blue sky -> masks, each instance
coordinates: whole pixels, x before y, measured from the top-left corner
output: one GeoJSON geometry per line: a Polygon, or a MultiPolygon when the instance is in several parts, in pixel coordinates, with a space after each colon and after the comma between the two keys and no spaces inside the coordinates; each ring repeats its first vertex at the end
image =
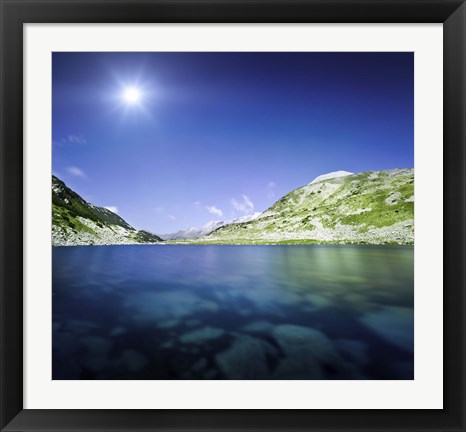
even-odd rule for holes
{"type": "Polygon", "coordinates": [[[203,224],[211,220],[226,219],[265,209],[291,190],[304,185],[320,174],[338,170],[357,172],[414,166],[414,82],[412,53],[53,53],[53,132],[53,173],[90,203],[111,208],[136,228],[165,233],[203,224]]]}

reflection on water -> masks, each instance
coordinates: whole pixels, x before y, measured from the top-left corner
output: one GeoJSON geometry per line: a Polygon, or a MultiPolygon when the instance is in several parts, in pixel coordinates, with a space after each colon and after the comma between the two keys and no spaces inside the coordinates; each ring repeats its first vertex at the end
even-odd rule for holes
{"type": "Polygon", "coordinates": [[[131,246],[71,247],[53,248],[53,379],[413,379],[413,248],[409,246],[216,246],[137,245],[131,246]]]}

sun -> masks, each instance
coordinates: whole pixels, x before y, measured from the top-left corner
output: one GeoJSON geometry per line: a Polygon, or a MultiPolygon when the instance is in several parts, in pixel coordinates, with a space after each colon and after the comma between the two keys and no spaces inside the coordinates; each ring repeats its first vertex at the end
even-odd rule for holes
{"type": "Polygon", "coordinates": [[[137,104],[141,101],[142,97],[142,93],[140,89],[136,87],[132,86],[133,87],[128,87],[124,89],[122,96],[124,101],[128,104],[130,105],[137,104]]]}

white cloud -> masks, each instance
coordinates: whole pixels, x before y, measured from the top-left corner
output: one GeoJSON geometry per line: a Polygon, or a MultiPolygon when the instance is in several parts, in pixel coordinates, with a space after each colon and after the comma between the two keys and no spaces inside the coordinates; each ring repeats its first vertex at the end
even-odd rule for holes
{"type": "Polygon", "coordinates": [[[76,144],[83,144],[87,143],[87,141],[83,134],[71,134],[61,138],[57,141],[53,140],[51,145],[61,147],[70,146],[76,144]]]}
{"type": "Polygon", "coordinates": [[[118,206],[105,206],[103,207],[107,209],[108,210],[109,210],[114,213],[117,214],[119,213],[119,211],[117,207],[118,206]]]}
{"type": "Polygon", "coordinates": [[[268,183],[268,187],[271,188],[275,188],[276,184],[276,183],[272,181],[268,183]]]}
{"type": "Polygon", "coordinates": [[[193,204],[196,209],[199,209],[201,206],[201,202],[199,201],[194,202],[193,204]]]}
{"type": "Polygon", "coordinates": [[[175,220],[176,218],[176,216],[172,215],[168,215],[168,218],[172,220],[175,220]]]}
{"type": "Polygon", "coordinates": [[[245,204],[248,210],[249,208],[252,212],[254,209],[254,205],[252,201],[245,195],[242,195],[244,200],[244,201],[245,204]]]}
{"type": "Polygon", "coordinates": [[[206,210],[210,213],[217,216],[221,217],[223,216],[223,212],[222,210],[218,208],[214,205],[215,206],[206,206],[206,210]]]}
{"type": "Polygon", "coordinates": [[[165,210],[165,208],[163,207],[156,207],[154,208],[155,212],[159,213],[159,214],[164,212],[165,210]]]}
{"type": "Polygon", "coordinates": [[[67,139],[70,143],[75,144],[83,144],[87,142],[87,141],[83,135],[81,134],[77,135],[68,135],[67,139]]]}
{"type": "Polygon", "coordinates": [[[272,181],[267,184],[268,189],[268,194],[267,194],[269,198],[274,198],[276,196],[275,191],[276,184],[274,181],[272,181]]]}
{"type": "Polygon", "coordinates": [[[80,168],[73,166],[71,166],[66,168],[67,172],[72,175],[76,177],[86,178],[86,175],[83,170],[80,169],[80,168]]]}
{"type": "Polygon", "coordinates": [[[254,212],[254,206],[253,202],[249,199],[249,197],[244,194],[242,194],[242,200],[237,200],[233,197],[230,201],[235,210],[241,212],[245,214],[248,214],[254,212]]]}

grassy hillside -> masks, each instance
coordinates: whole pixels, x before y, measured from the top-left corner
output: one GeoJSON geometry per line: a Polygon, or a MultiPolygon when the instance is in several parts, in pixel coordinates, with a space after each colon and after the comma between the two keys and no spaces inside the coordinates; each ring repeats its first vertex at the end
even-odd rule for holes
{"type": "Polygon", "coordinates": [[[76,245],[109,244],[152,243],[162,241],[161,238],[146,231],[138,231],[119,216],[107,209],[88,203],[75,192],[66,186],[64,182],[52,175],[52,242],[53,246],[76,245]]]}
{"type": "Polygon", "coordinates": [[[209,235],[190,243],[224,244],[301,243],[331,243],[412,244],[414,240],[414,169],[395,169],[393,170],[368,172],[324,180],[301,187],[284,196],[263,213],[255,221],[221,227],[209,235]]]}

